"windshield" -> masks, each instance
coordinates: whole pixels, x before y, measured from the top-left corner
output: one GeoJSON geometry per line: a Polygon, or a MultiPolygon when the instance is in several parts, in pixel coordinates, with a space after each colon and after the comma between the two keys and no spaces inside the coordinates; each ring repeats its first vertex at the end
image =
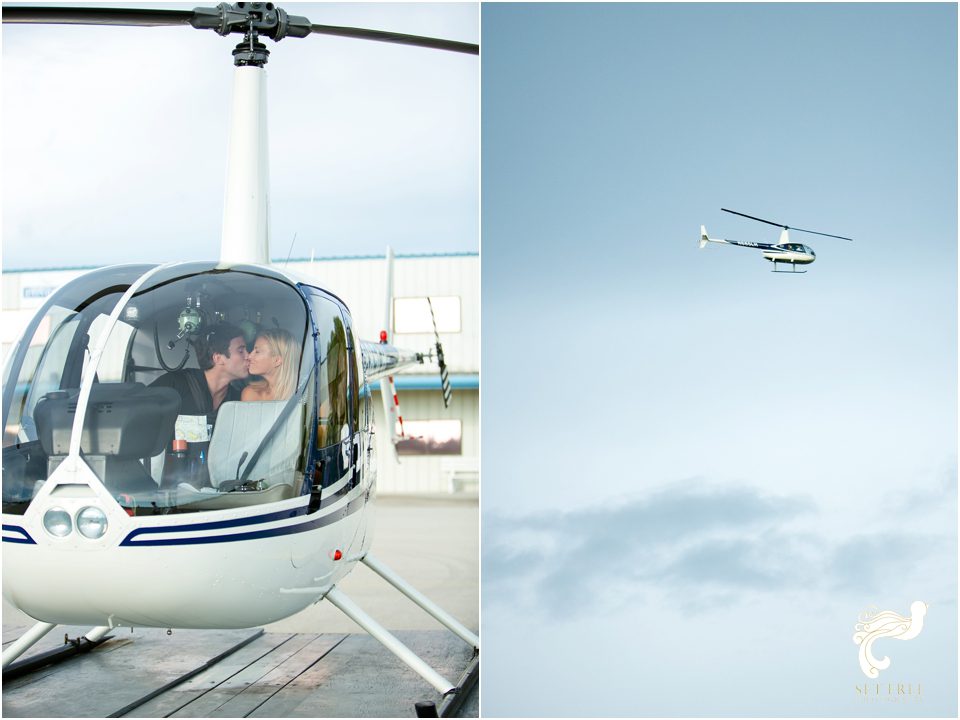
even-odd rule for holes
{"type": "MultiPolygon", "coordinates": [[[[313,325],[303,295],[283,277],[269,270],[241,267],[226,271],[209,264],[180,264],[159,270],[128,300],[108,334],[109,316],[132,281],[103,290],[103,278],[96,273],[78,279],[55,294],[29,330],[25,353],[17,348],[4,386],[3,511],[21,514],[47,478],[68,455],[85,362],[104,343],[85,412],[79,451],[85,462],[131,515],[230,508],[294,498],[310,489],[305,477],[315,430],[312,421],[318,401],[338,432],[348,402],[335,378],[344,362],[341,357],[321,357],[321,353],[343,354],[342,342],[321,342],[315,350],[313,325]]],[[[332,329],[329,318],[321,324],[328,339],[332,329]]]]}

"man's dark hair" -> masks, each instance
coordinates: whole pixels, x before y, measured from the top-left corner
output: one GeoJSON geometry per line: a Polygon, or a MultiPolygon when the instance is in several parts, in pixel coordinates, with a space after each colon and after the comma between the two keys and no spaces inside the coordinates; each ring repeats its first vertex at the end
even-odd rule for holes
{"type": "Polygon", "coordinates": [[[229,323],[219,323],[200,335],[194,343],[197,355],[197,359],[200,369],[205,371],[213,367],[213,354],[218,353],[230,358],[230,351],[229,346],[232,340],[237,337],[245,337],[241,329],[229,323]]]}

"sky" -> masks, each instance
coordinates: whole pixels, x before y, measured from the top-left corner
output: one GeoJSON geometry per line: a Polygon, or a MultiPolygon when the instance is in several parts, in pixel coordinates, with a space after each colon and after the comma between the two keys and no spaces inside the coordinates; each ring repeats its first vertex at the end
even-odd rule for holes
{"type": "Polygon", "coordinates": [[[484,4],[482,11],[483,556],[482,560],[483,714],[489,716],[710,716],[957,716],[957,10],[950,4],[750,4],[484,4]],[[922,632],[911,641],[878,640],[875,651],[892,659],[878,680],[921,687],[920,697],[864,697],[854,631],[860,614],[872,606],[907,616],[916,599],[929,605],[922,632]],[[815,248],[816,260],[803,275],[776,275],[755,250],[697,243],[701,224],[715,237],[776,243],[778,229],[721,212],[722,207],[795,226],[854,238],[854,243],[793,232],[791,239],[815,248]]]}
{"type": "MultiPolygon", "coordinates": [[[[3,268],[10,269],[85,266],[128,262],[218,258],[219,254],[235,39],[185,27],[163,28],[4,25],[2,30],[3,268]]],[[[389,243],[399,253],[477,251],[479,232],[479,62],[476,56],[335,37],[315,36],[267,43],[271,55],[267,66],[271,171],[271,257],[276,259],[381,254],[389,243]]],[[[479,43],[479,15],[477,3],[285,3],[283,7],[316,23],[363,27],[479,43]]],[[[197,3],[122,3],[126,6],[192,9],[197,3]]]]}

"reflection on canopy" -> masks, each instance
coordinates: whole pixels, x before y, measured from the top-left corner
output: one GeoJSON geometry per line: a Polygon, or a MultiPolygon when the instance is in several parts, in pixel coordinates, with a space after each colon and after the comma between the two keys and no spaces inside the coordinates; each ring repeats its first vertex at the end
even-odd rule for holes
{"type": "MultiPolygon", "coordinates": [[[[131,515],[219,509],[294,498],[311,489],[307,471],[312,443],[333,447],[349,438],[359,411],[350,409],[348,342],[340,305],[313,293],[308,304],[303,291],[277,272],[243,265],[226,271],[208,262],[159,267],[120,309],[116,306],[123,295],[150,267],[132,266],[94,271],[64,286],[50,298],[13,351],[4,377],[3,512],[22,514],[44,483],[68,455],[82,386],[91,384],[79,444],[81,458],[131,515]],[[234,378],[223,402],[213,401],[205,359],[229,349],[213,350],[218,328],[237,328],[248,345],[262,328],[281,328],[297,339],[297,391],[288,401],[239,402],[239,391],[246,380],[234,378]],[[96,367],[89,367],[91,353],[102,341],[104,350],[96,367]],[[117,309],[118,317],[111,326],[109,315],[117,309]],[[312,425],[319,408],[319,424],[312,425]]],[[[329,486],[345,474],[347,464],[332,450],[321,482],[329,486]]],[[[233,356],[233,372],[244,363],[233,356]]]]}

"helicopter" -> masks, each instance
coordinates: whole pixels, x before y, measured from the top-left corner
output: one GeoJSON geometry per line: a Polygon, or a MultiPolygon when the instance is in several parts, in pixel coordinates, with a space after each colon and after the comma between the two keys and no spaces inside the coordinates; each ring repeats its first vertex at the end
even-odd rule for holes
{"type": "Polygon", "coordinates": [[[708,242],[718,243],[750,248],[760,249],[764,259],[773,262],[774,266],[773,272],[792,274],[803,274],[807,270],[796,270],[797,266],[811,264],[816,260],[816,255],[813,249],[806,245],[790,242],[789,235],[790,230],[851,241],[852,238],[792,227],[784,224],[763,219],[721,207],[722,211],[748,218],[752,220],[782,228],[778,243],[770,244],[712,238],[708,236],[705,226],[701,225],[699,248],[704,248],[708,242]],[[779,270],[778,265],[786,265],[790,267],[789,271],[779,270]]]}
{"type": "MultiPolygon", "coordinates": [[[[81,640],[96,644],[114,627],[237,629],[272,623],[326,598],[447,697],[455,696],[469,677],[454,685],[412,652],[343,593],[337,584],[361,562],[475,649],[474,678],[479,660],[479,637],[416,590],[371,553],[377,465],[370,384],[380,382],[384,405],[390,376],[433,357],[432,353],[400,349],[391,343],[390,263],[385,328],[378,341],[361,341],[346,303],[333,293],[270,263],[265,68],[270,52],[262,41],[328,35],[476,55],[480,47],[469,43],[366,29],[316,24],[267,3],[224,4],[190,11],[71,7],[4,7],[3,23],[189,27],[242,36],[232,53],[235,70],[219,260],[115,265],[91,271],[52,292],[13,346],[3,371],[3,597],[38,623],[2,652],[4,669],[58,624],[94,625],[81,640]],[[295,379],[287,398],[258,402],[223,401],[211,414],[182,414],[190,398],[157,380],[180,373],[205,371],[201,350],[227,329],[248,345],[264,331],[275,330],[290,336],[295,379]]],[[[436,353],[446,402],[450,389],[438,339],[436,353]]]]}

